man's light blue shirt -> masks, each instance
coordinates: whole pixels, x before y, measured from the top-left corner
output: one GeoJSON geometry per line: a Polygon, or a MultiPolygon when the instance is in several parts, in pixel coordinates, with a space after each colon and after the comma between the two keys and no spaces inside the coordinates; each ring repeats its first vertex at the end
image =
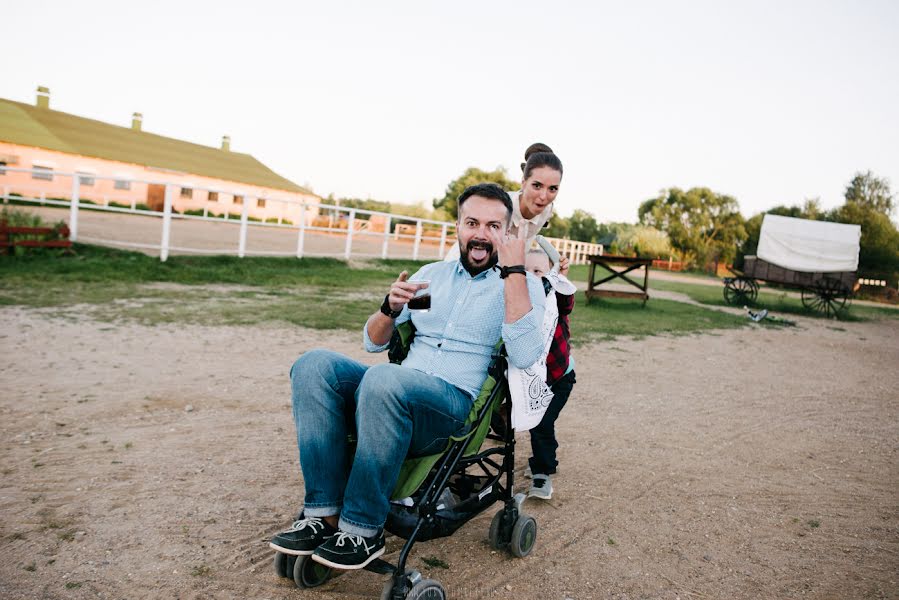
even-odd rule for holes
{"type": "MultiPolygon", "coordinates": [[[[541,282],[529,272],[526,277],[532,309],[514,323],[505,323],[504,280],[500,278],[498,270],[490,269],[472,277],[458,260],[453,262],[439,262],[426,265],[411,277],[410,281],[430,279],[431,307],[429,312],[411,311],[406,306],[396,321],[397,325],[411,318],[416,330],[415,338],[403,365],[440,378],[475,397],[485,380],[494,347],[501,337],[505,344],[509,362],[519,368],[529,367],[540,358],[544,344],[541,332],[544,314],[545,296],[541,282]]],[[[390,344],[376,345],[371,341],[365,325],[363,329],[364,347],[369,352],[381,352],[390,344]]]]}

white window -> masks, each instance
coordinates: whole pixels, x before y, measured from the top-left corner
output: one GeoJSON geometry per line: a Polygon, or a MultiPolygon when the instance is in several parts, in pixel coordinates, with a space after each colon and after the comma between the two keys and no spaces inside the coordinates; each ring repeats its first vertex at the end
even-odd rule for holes
{"type": "Polygon", "coordinates": [[[6,169],[4,168],[7,164],[7,162],[5,161],[0,161],[0,176],[5,175],[6,173],[6,169]]]}
{"type": "Polygon", "coordinates": [[[238,205],[242,205],[243,203],[243,196],[238,195],[234,195],[233,198],[233,204],[238,205]]]}
{"type": "Polygon", "coordinates": [[[116,179],[114,182],[114,189],[121,190],[131,190],[131,181],[116,179]]]}
{"type": "Polygon", "coordinates": [[[217,202],[219,199],[218,192],[213,191],[209,191],[208,194],[208,201],[211,202],[217,202]]]}
{"type": "Polygon", "coordinates": [[[264,208],[265,206],[266,200],[262,198],[258,199],[257,200],[257,207],[260,208],[264,208]]]}
{"type": "Polygon", "coordinates": [[[50,167],[36,164],[32,164],[32,170],[33,168],[32,177],[33,179],[40,180],[53,181],[53,169],[50,167]]]}
{"type": "Polygon", "coordinates": [[[76,173],[79,177],[79,184],[82,186],[93,186],[95,183],[95,174],[90,172],[84,171],[77,171],[76,173]]]}
{"type": "Polygon", "coordinates": [[[181,187],[180,192],[180,197],[185,198],[192,198],[193,194],[193,189],[189,187],[181,187]]]}

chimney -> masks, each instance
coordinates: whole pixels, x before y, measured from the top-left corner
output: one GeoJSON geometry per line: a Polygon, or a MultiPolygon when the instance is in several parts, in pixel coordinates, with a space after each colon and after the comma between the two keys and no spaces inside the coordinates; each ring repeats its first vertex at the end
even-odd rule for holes
{"type": "Polygon", "coordinates": [[[38,86],[37,91],[36,106],[39,108],[44,108],[49,109],[50,90],[44,86],[38,86]]]}
{"type": "Polygon", "coordinates": [[[229,135],[224,135],[222,138],[221,148],[223,151],[230,152],[230,143],[231,139],[229,135]]]}
{"type": "Polygon", "coordinates": [[[137,131],[142,131],[142,114],[138,112],[134,112],[132,118],[132,122],[131,126],[132,130],[137,131]]]}

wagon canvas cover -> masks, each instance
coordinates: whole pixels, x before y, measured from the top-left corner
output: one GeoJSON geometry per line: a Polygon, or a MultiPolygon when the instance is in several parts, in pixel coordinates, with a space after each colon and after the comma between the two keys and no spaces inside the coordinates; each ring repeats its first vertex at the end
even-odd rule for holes
{"type": "Polygon", "coordinates": [[[757,253],[758,258],[783,268],[803,272],[848,272],[857,270],[861,230],[859,225],[818,221],[767,214],[763,217],[757,253]]]}

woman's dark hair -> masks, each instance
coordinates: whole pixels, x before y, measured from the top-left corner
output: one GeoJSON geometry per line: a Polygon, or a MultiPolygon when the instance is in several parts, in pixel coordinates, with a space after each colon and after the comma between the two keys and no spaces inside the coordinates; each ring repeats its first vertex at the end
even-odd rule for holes
{"type": "Polygon", "coordinates": [[[491,183],[480,183],[466,188],[459,197],[457,203],[459,216],[461,216],[461,210],[465,201],[472,196],[479,196],[485,198],[502,202],[506,209],[507,215],[506,221],[508,222],[511,217],[513,209],[511,198],[505,190],[497,184],[491,183]]]}
{"type": "Polygon", "coordinates": [[[521,163],[521,167],[524,179],[528,179],[535,168],[544,167],[548,167],[558,171],[562,175],[563,169],[560,159],[556,156],[548,145],[541,143],[534,143],[525,150],[525,162],[521,163]]]}

